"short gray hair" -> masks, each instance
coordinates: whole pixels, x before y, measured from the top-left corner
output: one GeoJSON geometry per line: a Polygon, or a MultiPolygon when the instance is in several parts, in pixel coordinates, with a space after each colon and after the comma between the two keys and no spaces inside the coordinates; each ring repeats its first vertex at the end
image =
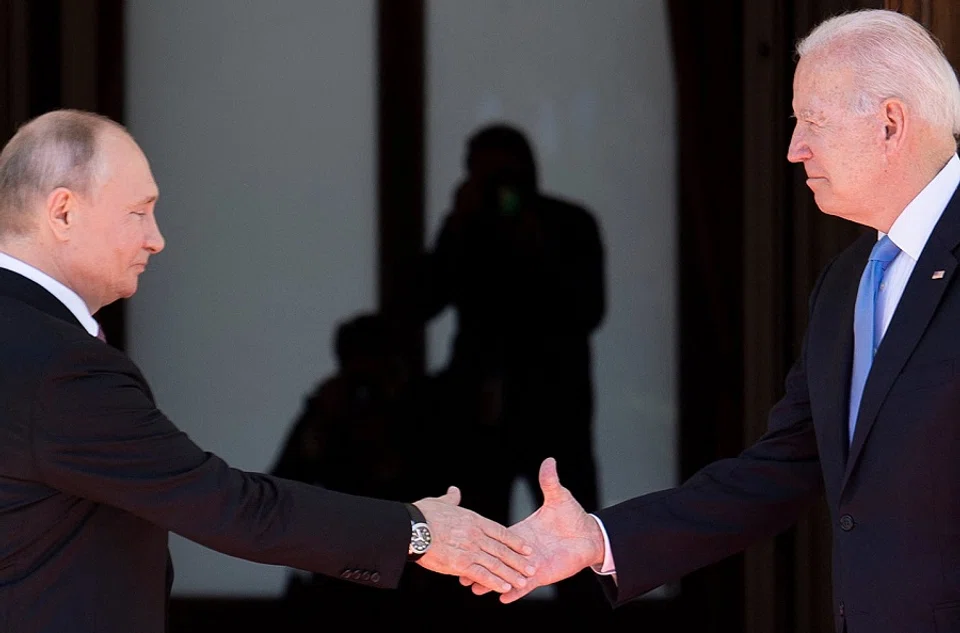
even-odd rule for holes
{"type": "Polygon", "coordinates": [[[32,224],[31,209],[37,197],[47,195],[58,187],[64,187],[85,196],[90,195],[105,176],[106,162],[100,150],[100,139],[104,131],[112,129],[126,133],[123,127],[105,116],[76,110],[58,110],[44,114],[21,126],[0,153],[0,235],[28,233],[32,224]]]}
{"type": "Polygon", "coordinates": [[[859,84],[860,93],[853,106],[858,113],[867,114],[887,98],[898,98],[911,107],[921,118],[937,128],[951,131],[955,138],[960,137],[960,85],[955,72],[937,40],[921,25],[905,15],[890,10],[861,10],[827,19],[797,44],[797,54],[802,57],[834,48],[843,54],[843,63],[851,65],[859,84]]]}

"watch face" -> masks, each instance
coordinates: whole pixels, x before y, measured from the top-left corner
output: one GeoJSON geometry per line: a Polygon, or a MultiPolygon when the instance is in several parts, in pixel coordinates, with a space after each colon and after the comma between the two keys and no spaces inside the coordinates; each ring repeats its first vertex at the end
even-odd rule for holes
{"type": "Polygon", "coordinates": [[[428,526],[424,523],[417,523],[412,525],[412,533],[410,545],[411,552],[415,554],[422,554],[426,552],[432,541],[432,536],[428,526]]]}

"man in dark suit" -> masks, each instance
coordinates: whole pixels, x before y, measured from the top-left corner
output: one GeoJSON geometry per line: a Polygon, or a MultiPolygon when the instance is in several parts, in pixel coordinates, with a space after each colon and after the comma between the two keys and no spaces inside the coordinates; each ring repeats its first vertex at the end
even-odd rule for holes
{"type": "MultiPolygon", "coordinates": [[[[787,377],[785,397],[771,410],[767,434],[737,457],[709,465],[678,488],[642,496],[588,516],[559,483],[554,460],[545,461],[539,473],[547,502],[536,513],[513,528],[551,555],[534,584],[548,583],[588,566],[615,577],[605,584],[618,604],[787,528],[825,490],[833,525],[833,557],[836,630],[851,633],[960,633],[960,292],[957,258],[960,251],[960,161],[956,154],[960,125],[960,89],[954,72],[938,45],[920,25],[896,12],[865,11],[826,20],[799,45],[792,106],[797,120],[787,159],[803,164],[820,210],[875,228],[834,259],[821,274],[810,299],[809,326],[800,355],[787,377]]],[[[500,597],[507,603],[528,589],[500,597]]]]}
{"type": "Polygon", "coordinates": [[[111,120],[83,112],[58,110],[24,125],[0,154],[0,630],[21,633],[157,633],[164,630],[166,602],[172,580],[167,549],[168,530],[228,554],[260,562],[297,567],[373,586],[395,587],[408,559],[437,572],[470,577],[497,591],[523,586],[528,564],[522,539],[458,506],[459,490],[411,504],[346,495],[283,479],[239,471],[196,446],[159,411],[144,377],[127,356],[98,339],[98,325],[91,315],[118,298],[132,296],[150,257],[165,246],[153,213],[158,191],[145,156],[127,132],[111,120]]]}

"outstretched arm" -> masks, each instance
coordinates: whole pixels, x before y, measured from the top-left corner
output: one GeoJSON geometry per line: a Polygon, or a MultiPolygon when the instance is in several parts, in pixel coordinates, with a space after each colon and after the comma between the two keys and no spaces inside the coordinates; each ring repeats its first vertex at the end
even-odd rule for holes
{"type": "MultiPolygon", "coordinates": [[[[36,393],[32,451],[38,481],[77,499],[112,506],[220,552],[262,563],[283,565],[381,587],[396,587],[406,562],[411,533],[409,513],[402,503],[339,493],[311,485],[231,468],[221,459],[197,446],[156,408],[144,379],[126,357],[91,338],[67,346],[47,364],[43,386],[36,393]]],[[[437,545],[420,563],[438,572],[462,575],[500,592],[519,580],[528,563],[520,563],[523,541],[504,528],[458,506],[460,493],[454,489],[443,497],[416,502],[432,527],[437,545]]]]}

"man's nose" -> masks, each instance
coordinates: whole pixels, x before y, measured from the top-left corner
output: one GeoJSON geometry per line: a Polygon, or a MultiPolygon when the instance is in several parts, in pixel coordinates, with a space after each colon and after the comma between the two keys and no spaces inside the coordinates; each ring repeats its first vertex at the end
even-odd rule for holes
{"type": "Polygon", "coordinates": [[[788,162],[797,163],[807,160],[812,156],[808,145],[802,137],[799,128],[795,128],[789,144],[787,156],[788,162]]]}
{"type": "Polygon", "coordinates": [[[155,217],[151,216],[151,225],[148,229],[145,239],[145,248],[153,254],[156,254],[163,250],[165,246],[165,240],[161,233],[155,217]]]}

